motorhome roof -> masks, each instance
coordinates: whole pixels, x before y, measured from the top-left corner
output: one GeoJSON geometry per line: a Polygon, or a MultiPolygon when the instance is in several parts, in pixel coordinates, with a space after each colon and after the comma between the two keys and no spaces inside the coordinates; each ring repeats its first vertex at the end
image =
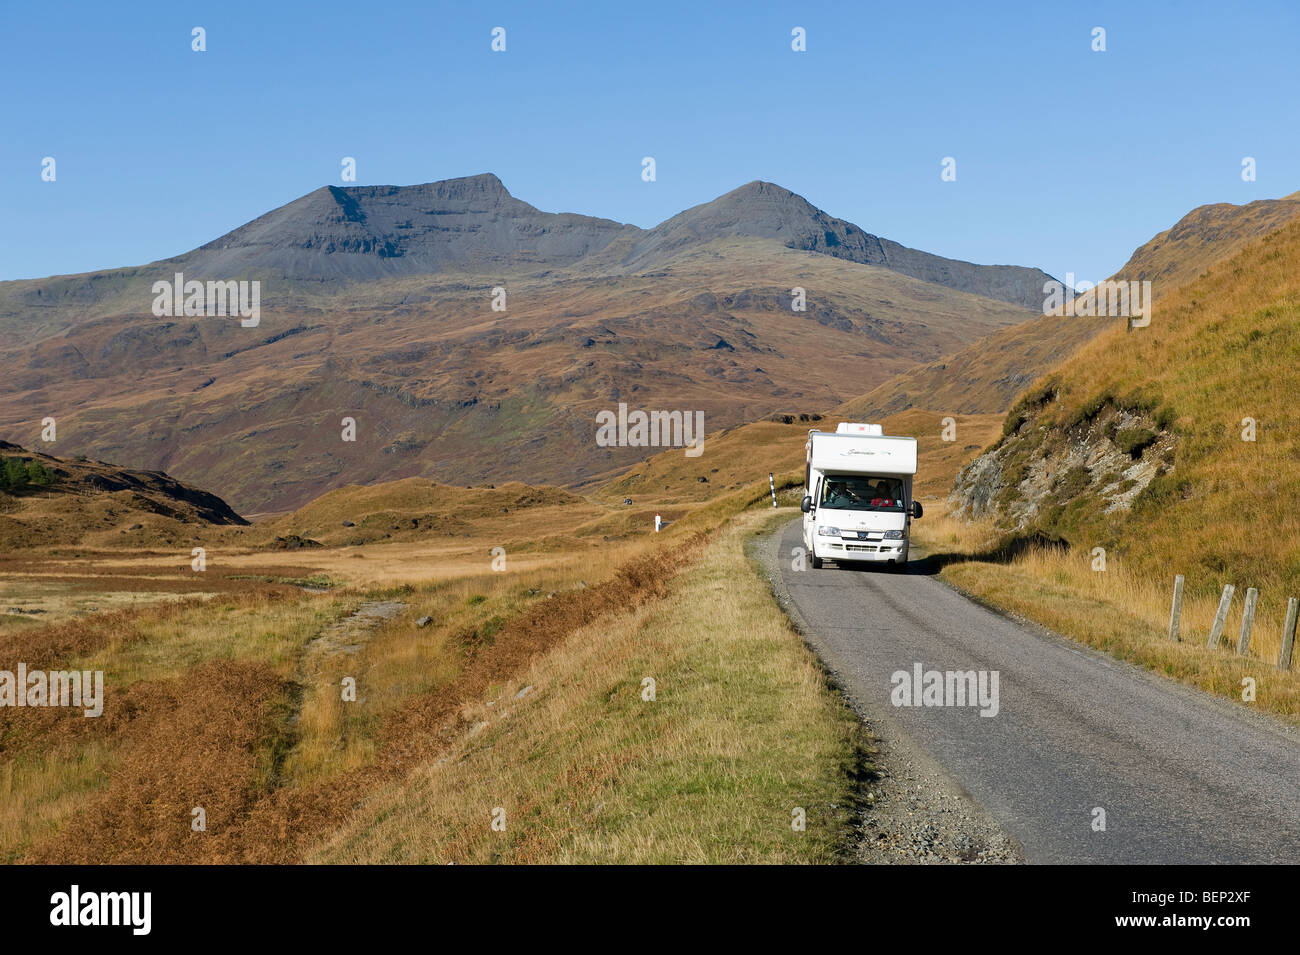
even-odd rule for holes
{"type": "Polygon", "coordinates": [[[840,422],[837,427],[836,433],[845,434],[863,434],[875,436],[883,436],[883,425],[872,423],[840,422]]]}
{"type": "Polygon", "coordinates": [[[900,475],[915,475],[917,467],[917,445],[914,437],[814,431],[809,434],[808,461],[812,467],[821,471],[900,475]]]}

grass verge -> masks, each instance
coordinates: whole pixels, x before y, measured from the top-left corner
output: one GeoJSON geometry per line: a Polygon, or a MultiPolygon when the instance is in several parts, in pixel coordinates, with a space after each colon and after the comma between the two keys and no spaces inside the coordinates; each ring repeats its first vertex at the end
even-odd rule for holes
{"type": "Polygon", "coordinates": [[[1173,580],[1158,580],[1113,557],[1099,571],[1093,553],[1059,547],[1032,546],[1010,555],[1003,550],[998,532],[986,525],[968,524],[937,514],[916,524],[917,541],[942,564],[941,578],[977,599],[1110,654],[1218,696],[1300,723],[1300,674],[1276,669],[1286,602],[1275,594],[1261,594],[1247,654],[1236,654],[1244,596],[1240,590],[1234,597],[1219,649],[1205,647],[1219,601],[1212,595],[1189,593],[1184,600],[1178,643],[1167,639],[1173,580]],[[1254,700],[1243,700],[1246,679],[1253,681],[1254,700]]]}
{"type": "Polygon", "coordinates": [[[309,862],[390,863],[478,862],[571,863],[640,863],[833,862],[849,842],[854,776],[866,752],[863,730],[840,698],[829,690],[821,669],[743,556],[742,539],[772,517],[752,511],[726,525],[697,560],[675,576],[665,597],[579,629],[461,713],[471,727],[440,756],[422,761],[406,778],[387,782],[341,828],[305,853],[309,862]],[[800,809],[807,819],[804,832],[791,825],[800,809]]]}

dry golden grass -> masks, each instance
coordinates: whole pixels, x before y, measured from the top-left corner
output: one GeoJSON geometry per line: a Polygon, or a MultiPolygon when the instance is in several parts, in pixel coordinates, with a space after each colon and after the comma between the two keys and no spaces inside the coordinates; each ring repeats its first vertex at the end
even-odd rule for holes
{"type": "Polygon", "coordinates": [[[124,589],[100,589],[87,585],[87,580],[62,577],[56,580],[45,580],[27,575],[0,574],[0,627],[36,626],[64,621],[100,611],[128,609],[155,602],[184,599],[189,596],[214,596],[212,592],[202,589],[169,592],[148,589],[150,582],[141,580],[142,589],[125,589],[128,580],[115,577],[115,583],[124,589]],[[21,607],[27,614],[6,613],[6,607],[21,607]]]}
{"type": "Polygon", "coordinates": [[[275,600],[253,597],[240,601],[208,601],[185,607],[178,614],[142,620],[93,654],[78,658],[75,665],[81,669],[104,670],[106,683],[122,689],[141,681],[170,679],[203,663],[216,660],[237,660],[262,663],[284,678],[290,677],[299,649],[329,621],[348,611],[357,601],[356,597],[319,595],[303,600],[275,600]]]}
{"type": "Polygon", "coordinates": [[[30,842],[51,837],[69,817],[84,808],[88,796],[101,786],[109,767],[109,747],[97,741],[83,746],[55,746],[42,753],[0,762],[0,863],[14,862],[30,842]]]}
{"type": "Polygon", "coordinates": [[[468,729],[445,752],[414,767],[409,777],[387,783],[339,829],[306,853],[306,861],[363,863],[450,862],[826,862],[835,860],[850,813],[852,763],[861,753],[860,727],[843,702],[829,694],[817,662],[794,633],[741,553],[742,538],[772,515],[754,511],[730,525],[687,573],[678,576],[667,599],[582,629],[461,712],[468,729]],[[790,819],[796,806],[807,811],[807,832],[793,832],[790,819]],[[497,806],[505,810],[505,831],[494,831],[491,824],[497,806]],[[655,701],[642,699],[645,678],[655,680],[655,701]]]}
{"type": "MultiPolygon", "coordinates": [[[[269,695],[236,679],[193,688],[193,704],[246,715],[245,739],[255,749],[251,763],[228,759],[220,765],[247,770],[246,776],[215,781],[224,806],[242,806],[268,788],[319,785],[372,764],[380,752],[387,721],[412,701],[455,685],[468,658],[464,637],[486,624],[494,630],[549,594],[609,581],[624,566],[670,543],[671,534],[654,539],[647,525],[634,534],[573,536],[574,546],[529,553],[540,535],[575,534],[575,523],[606,511],[563,492],[513,485],[495,491],[434,488],[426,481],[395,488],[352,489],[330,506],[368,505],[400,511],[427,507],[431,494],[443,494],[445,508],[456,509],[468,495],[477,505],[464,511],[472,534],[449,542],[428,537],[360,546],[271,552],[247,546],[286,528],[205,529],[220,539],[209,547],[207,571],[194,573],[186,550],[128,548],[7,556],[0,567],[0,587],[16,604],[51,611],[39,616],[7,615],[0,636],[2,658],[35,666],[103,669],[108,690],[104,718],[62,721],[62,711],[5,710],[0,716],[0,761],[13,816],[0,826],[0,857],[63,858],[49,820],[62,820],[71,794],[99,793],[91,802],[106,832],[128,829],[112,847],[97,838],[94,859],[185,859],[204,849],[181,841],[150,841],[114,810],[172,796],[161,788],[178,784],[194,792],[200,781],[153,772],[169,762],[165,747],[187,745],[161,732],[153,706],[175,714],[177,693],[213,663],[241,663],[244,679],[259,674],[281,688],[269,695]],[[314,654],[316,637],[367,600],[388,597],[406,602],[407,610],[362,638],[360,651],[314,654]],[[348,709],[340,700],[339,677],[358,676],[365,705],[348,709]],[[332,581],[329,594],[308,594],[282,580],[332,581]],[[506,545],[506,573],[493,573],[491,548],[506,545]],[[263,700],[263,711],[242,709],[239,696],[263,700]],[[418,629],[413,621],[428,613],[436,624],[418,629]]],[[[329,506],[314,508],[316,524],[335,523],[329,506]]]]}
{"type": "MultiPolygon", "coordinates": [[[[55,824],[81,825],[69,815],[114,818],[121,859],[150,860],[155,840],[138,829],[149,824],[179,825],[175,838],[189,825],[181,819],[162,820],[150,810],[136,820],[127,816],[161,797],[168,806],[178,793],[167,789],[184,765],[196,779],[216,766],[248,766],[257,772],[241,785],[256,787],[269,773],[270,750],[249,750],[247,762],[237,752],[251,741],[269,740],[272,729],[265,716],[247,715],[249,699],[271,706],[291,668],[295,641],[305,641],[336,609],[329,598],[288,600],[284,593],[248,593],[208,601],[197,599],[97,614],[79,620],[0,636],[0,658],[11,668],[20,659],[31,668],[104,670],[104,713],[88,720],[78,712],[55,708],[0,709],[0,759],[6,810],[0,817],[0,859],[20,858],[31,844],[55,839],[55,824]],[[201,735],[185,735],[185,712],[204,727],[201,735]],[[243,712],[249,722],[246,736],[235,732],[236,717],[243,712]],[[189,756],[205,749],[215,762],[192,761],[189,756]]],[[[211,808],[223,805],[221,793],[214,802],[191,803],[211,808]]],[[[180,791],[208,792],[196,783],[180,791]]],[[[49,861],[71,858],[52,852],[49,861]]]]}
{"type": "Polygon", "coordinates": [[[22,858],[28,862],[85,864],[179,862],[203,857],[211,833],[235,829],[260,799],[275,775],[276,741],[289,701],[290,689],[268,666],[240,661],[218,660],[199,664],[173,679],[138,682],[116,696],[119,711],[85,723],[111,746],[112,766],[70,818],[52,836],[34,841],[22,858]],[[191,831],[192,810],[198,807],[206,812],[207,833],[191,831]]]}
{"type": "Polygon", "coordinates": [[[1300,721],[1300,673],[1276,670],[1286,604],[1282,597],[1260,594],[1247,654],[1236,655],[1245,592],[1243,587],[1234,596],[1218,650],[1205,648],[1219,602],[1216,594],[1185,594],[1178,643],[1167,640],[1174,576],[1163,579],[1107,554],[1104,571],[1095,570],[1092,552],[1038,545],[1012,556],[999,552],[1006,535],[987,523],[964,523],[947,515],[929,515],[914,526],[918,544],[941,561],[943,578],[976,598],[1062,634],[1216,695],[1242,702],[1243,678],[1255,680],[1256,699],[1247,705],[1300,721]]]}
{"type": "Polygon", "coordinates": [[[466,635],[481,630],[495,635],[506,622],[557,593],[571,592],[581,583],[590,586],[611,580],[623,565],[651,552],[649,540],[600,551],[584,551],[558,560],[549,566],[507,560],[506,572],[469,573],[463,564],[459,575],[439,574],[422,584],[391,588],[389,599],[403,603],[406,608],[373,629],[354,652],[302,653],[299,681],[304,689],[295,730],[296,742],[284,765],[284,778],[295,783],[323,779],[364,766],[375,758],[385,719],[410,700],[437,693],[452,685],[462,674],[466,635]],[[343,702],[339,684],[344,676],[356,677],[364,705],[359,707],[343,702]],[[426,615],[434,621],[421,629],[415,622],[426,615]]]}
{"type": "MultiPolygon", "coordinates": [[[[660,764],[639,764],[613,747],[602,757],[590,713],[570,712],[572,734],[554,758],[600,764],[547,777],[544,790],[575,795],[589,791],[588,771],[606,779],[626,764],[629,798],[667,808],[621,820],[610,858],[796,860],[829,858],[838,840],[846,764],[857,759],[851,717],[830,697],[816,667],[739,557],[739,530],[730,530],[701,563],[702,540],[767,493],[761,484],[732,492],[664,530],[549,555],[547,564],[507,556],[507,572],[493,573],[487,552],[420,581],[382,589],[366,586],[312,595],[284,586],[97,615],[0,636],[0,650],[36,665],[104,669],[108,691],[103,718],[85,720],[51,708],[0,713],[0,768],[7,809],[0,817],[0,858],[42,862],[288,862],[342,824],[366,794],[392,794],[415,765],[430,765],[476,737],[480,720],[530,666],[561,671],[579,661],[588,689],[634,657],[662,674],[672,688],[666,706],[624,727],[660,764]],[[401,612],[373,627],[338,632],[337,625],[364,603],[401,601],[401,612]],[[797,838],[788,825],[793,804],[808,809],[811,831],[797,838]],[[358,704],[341,702],[341,677],[357,678],[358,704]],[[190,809],[207,810],[208,832],[190,832],[190,809]],[[794,792],[802,801],[779,807],[775,795],[794,792]],[[435,618],[427,628],[414,625],[423,614],[435,618]]],[[[575,838],[562,858],[602,858],[606,848],[575,838]]]]}
{"type": "Polygon", "coordinates": [[[4,858],[76,862],[292,861],[302,840],[334,826],[365,791],[395,776],[463,730],[457,715],[461,705],[482,695],[581,625],[626,612],[663,595],[665,583],[698,548],[681,532],[566,557],[562,569],[530,570],[513,565],[498,575],[476,560],[458,579],[381,591],[313,595],[257,594],[96,617],[31,632],[19,650],[27,660],[104,669],[108,694],[103,718],[71,720],[65,710],[25,709],[1,713],[6,762],[29,767],[12,782],[18,802],[49,801],[77,786],[93,791],[79,813],[51,834],[38,827],[7,831],[15,843],[0,845],[4,858]],[[366,600],[401,599],[406,612],[371,631],[352,633],[324,648],[331,625],[366,600]],[[77,747],[104,746],[114,759],[111,771],[87,764],[72,782],[64,778],[77,747]],[[359,701],[350,709],[337,707],[340,674],[357,676],[359,701]],[[188,813],[194,805],[208,809],[208,833],[190,833],[188,813]],[[70,760],[37,765],[30,756],[60,745],[70,760]],[[415,615],[431,611],[440,619],[426,629],[414,626],[415,615]]]}

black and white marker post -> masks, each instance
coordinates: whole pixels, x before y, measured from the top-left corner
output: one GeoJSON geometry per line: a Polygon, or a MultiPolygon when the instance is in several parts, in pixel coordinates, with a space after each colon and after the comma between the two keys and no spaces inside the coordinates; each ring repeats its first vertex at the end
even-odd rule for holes
{"type": "Polygon", "coordinates": [[[775,492],[773,473],[769,472],[769,481],[771,492],[773,507],[777,508],[777,502],[775,492]]]}

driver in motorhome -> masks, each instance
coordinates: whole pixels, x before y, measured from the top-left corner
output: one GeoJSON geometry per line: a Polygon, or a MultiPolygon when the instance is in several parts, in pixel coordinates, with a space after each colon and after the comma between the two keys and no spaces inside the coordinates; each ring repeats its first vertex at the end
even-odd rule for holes
{"type": "Polygon", "coordinates": [[[825,504],[831,508],[841,507],[855,508],[865,504],[865,499],[857,493],[850,482],[841,479],[828,481],[825,504]]]}
{"type": "Polygon", "coordinates": [[[844,496],[844,485],[843,481],[828,480],[826,486],[826,491],[823,503],[828,506],[833,507],[838,503],[838,499],[844,496]]]}
{"type": "Polygon", "coordinates": [[[841,480],[828,481],[827,488],[826,504],[832,508],[848,506],[854,504],[858,499],[845,481],[841,480]]]}

